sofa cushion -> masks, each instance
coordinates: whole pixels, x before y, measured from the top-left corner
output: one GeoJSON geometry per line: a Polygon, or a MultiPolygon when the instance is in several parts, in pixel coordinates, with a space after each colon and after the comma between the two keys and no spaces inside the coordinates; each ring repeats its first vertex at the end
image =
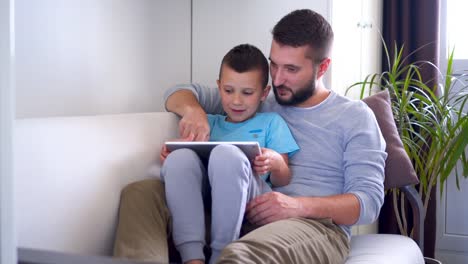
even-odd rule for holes
{"type": "Polygon", "coordinates": [[[416,184],[419,182],[417,175],[400,139],[393,115],[391,105],[389,92],[386,90],[365,98],[362,100],[373,110],[386,143],[386,151],[388,155],[385,166],[385,179],[384,183],[385,189],[389,189],[402,186],[416,184]]]}
{"type": "Polygon", "coordinates": [[[401,264],[424,264],[424,258],[417,244],[410,238],[402,235],[380,234],[370,234],[368,235],[364,235],[352,236],[351,241],[351,248],[350,253],[345,263],[346,264],[366,263],[381,264],[392,264],[396,263],[401,264]]]}
{"type": "Polygon", "coordinates": [[[122,188],[132,182],[148,178],[147,171],[150,165],[155,164],[159,167],[159,152],[164,141],[177,137],[177,117],[170,113],[134,113],[130,114],[20,119],[15,120],[14,146],[16,230],[18,235],[18,247],[64,252],[85,255],[111,255],[112,251],[120,196],[122,188]]]}

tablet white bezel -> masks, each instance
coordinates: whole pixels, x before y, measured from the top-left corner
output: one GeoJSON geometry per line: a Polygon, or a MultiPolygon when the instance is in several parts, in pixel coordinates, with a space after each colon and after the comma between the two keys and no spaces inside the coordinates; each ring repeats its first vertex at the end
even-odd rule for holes
{"type": "Polygon", "coordinates": [[[261,149],[259,143],[255,141],[202,141],[204,142],[196,141],[166,141],[165,144],[169,151],[173,151],[177,149],[186,148],[194,150],[198,155],[204,158],[208,158],[211,151],[214,147],[223,144],[235,145],[239,148],[245,153],[249,160],[253,160],[255,157],[261,153],[261,149]]]}

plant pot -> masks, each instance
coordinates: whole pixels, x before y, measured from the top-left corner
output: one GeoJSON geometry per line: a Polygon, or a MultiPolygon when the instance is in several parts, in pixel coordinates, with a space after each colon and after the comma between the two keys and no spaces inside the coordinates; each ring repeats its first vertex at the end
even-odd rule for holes
{"type": "Polygon", "coordinates": [[[438,260],[432,258],[426,257],[424,257],[425,263],[426,264],[442,264],[442,262],[438,260]]]}

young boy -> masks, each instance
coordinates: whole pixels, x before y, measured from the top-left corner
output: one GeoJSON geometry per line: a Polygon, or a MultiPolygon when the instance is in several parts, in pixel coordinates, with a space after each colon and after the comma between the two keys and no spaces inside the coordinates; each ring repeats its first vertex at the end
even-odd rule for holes
{"type": "Polygon", "coordinates": [[[284,186],[290,182],[291,176],[288,165],[288,160],[299,148],[284,120],[276,113],[257,113],[259,106],[266,98],[270,89],[268,85],[268,61],[259,49],[246,43],[233,48],[224,57],[221,64],[219,78],[217,82],[225,115],[207,115],[210,127],[210,141],[258,141],[263,152],[251,163],[237,147],[226,145],[219,145],[212,150],[208,161],[202,161],[192,150],[184,149],[177,150],[170,153],[164,147],[161,153],[162,166],[161,175],[165,185],[167,203],[172,215],[173,225],[173,239],[184,263],[204,263],[205,258],[203,252],[205,241],[204,201],[208,200],[211,193],[211,245],[212,255],[209,263],[214,263],[221,250],[232,241],[238,239],[247,203],[256,196],[271,191],[270,184],[274,186],[284,186]],[[188,169],[194,173],[180,173],[188,169]],[[266,175],[265,179],[261,179],[260,175],[266,175]]]}

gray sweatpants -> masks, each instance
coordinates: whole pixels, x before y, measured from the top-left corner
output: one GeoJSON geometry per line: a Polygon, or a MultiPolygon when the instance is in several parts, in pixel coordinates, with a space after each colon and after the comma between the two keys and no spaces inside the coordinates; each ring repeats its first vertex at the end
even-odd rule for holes
{"type": "Polygon", "coordinates": [[[176,150],[169,154],[163,165],[161,172],[162,179],[165,183],[165,188],[167,203],[173,219],[173,240],[184,262],[193,259],[205,259],[203,252],[205,237],[204,201],[211,191],[211,244],[212,256],[209,263],[214,263],[223,248],[233,241],[238,239],[245,212],[246,204],[253,198],[263,193],[271,191],[270,187],[261,179],[254,175],[249,161],[242,151],[231,145],[219,145],[212,150],[206,167],[196,153],[188,149],[176,150]]]}

